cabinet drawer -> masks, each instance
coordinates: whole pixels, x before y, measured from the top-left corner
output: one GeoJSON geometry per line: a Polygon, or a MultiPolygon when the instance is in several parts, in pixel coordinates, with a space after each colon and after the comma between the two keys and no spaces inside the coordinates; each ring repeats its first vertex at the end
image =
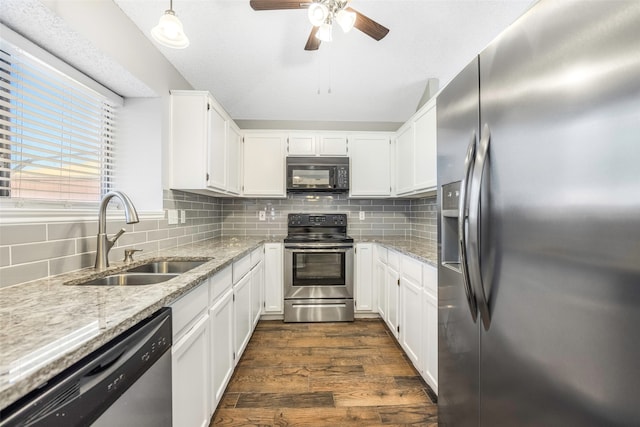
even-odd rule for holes
{"type": "Polygon", "coordinates": [[[388,249],[387,254],[387,261],[388,265],[392,267],[397,271],[399,271],[400,265],[400,254],[394,251],[388,249]]]}
{"type": "Polygon", "coordinates": [[[217,273],[209,279],[209,306],[213,305],[215,302],[226,290],[231,289],[232,285],[232,266],[228,266],[222,270],[217,273]]]}
{"type": "Polygon", "coordinates": [[[200,315],[206,313],[209,300],[209,292],[207,282],[199,286],[180,298],[171,305],[172,311],[173,340],[176,341],[197,321],[200,315]]]}
{"type": "Polygon", "coordinates": [[[403,256],[401,261],[402,263],[401,274],[402,276],[411,280],[415,283],[422,285],[422,275],[423,263],[416,260],[407,256],[403,256]]]}
{"type": "Polygon", "coordinates": [[[235,284],[245,275],[250,271],[251,267],[251,254],[245,256],[241,259],[233,263],[233,284],[235,284]]]}
{"type": "Polygon", "coordinates": [[[433,296],[437,297],[438,278],[437,277],[437,268],[427,264],[423,264],[423,281],[425,290],[429,291],[433,296]]]}
{"type": "Polygon", "coordinates": [[[258,263],[264,259],[264,255],[263,246],[260,246],[260,247],[252,251],[250,256],[251,262],[251,267],[255,267],[258,263]]]}

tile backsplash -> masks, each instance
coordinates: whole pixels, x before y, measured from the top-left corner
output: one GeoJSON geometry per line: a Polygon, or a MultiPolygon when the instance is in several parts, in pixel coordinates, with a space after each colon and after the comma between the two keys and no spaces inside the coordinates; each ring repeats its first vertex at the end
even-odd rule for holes
{"type": "MultiPolygon", "coordinates": [[[[0,288],[23,282],[72,271],[92,266],[95,261],[96,235],[98,226],[96,210],[96,220],[64,222],[35,223],[0,226],[0,288]]],[[[117,241],[109,255],[111,261],[124,259],[124,249],[131,248],[153,251],[220,236],[222,232],[221,225],[222,212],[220,199],[211,197],[177,191],[165,190],[163,196],[164,210],[171,209],[185,210],[187,222],[169,226],[165,213],[165,219],[143,219],[137,224],[126,224],[123,215],[117,215],[107,221],[107,232],[110,236],[123,227],[127,231],[117,241]]]]}
{"type": "MultiPolygon", "coordinates": [[[[343,195],[319,196],[291,195],[285,199],[264,199],[218,198],[165,189],[163,204],[165,211],[169,209],[185,210],[187,222],[169,226],[167,218],[143,220],[136,224],[125,224],[124,219],[109,219],[107,229],[110,236],[123,227],[127,231],[118,241],[110,253],[110,260],[121,260],[126,247],[154,251],[220,236],[256,236],[285,237],[288,213],[301,212],[335,212],[348,213],[348,233],[355,238],[381,237],[418,238],[436,241],[437,215],[436,197],[416,199],[350,199],[343,195]],[[265,221],[259,221],[259,211],[265,211],[265,221]],[[360,220],[359,212],[364,212],[364,219],[360,220]]],[[[72,271],[92,266],[95,260],[97,217],[95,221],[32,223],[0,226],[0,288],[23,282],[72,271]]]]}
{"type": "Polygon", "coordinates": [[[348,234],[355,238],[378,236],[391,236],[408,237],[411,233],[410,208],[410,200],[400,199],[350,199],[343,195],[321,195],[317,196],[289,195],[287,199],[223,199],[223,218],[222,223],[223,235],[251,236],[256,235],[285,236],[287,232],[287,217],[288,213],[307,212],[315,212],[319,213],[338,212],[348,214],[348,234]],[[265,211],[265,220],[260,222],[259,215],[260,210],[265,211]],[[360,211],[364,212],[365,219],[360,221],[359,216],[360,211]]]}

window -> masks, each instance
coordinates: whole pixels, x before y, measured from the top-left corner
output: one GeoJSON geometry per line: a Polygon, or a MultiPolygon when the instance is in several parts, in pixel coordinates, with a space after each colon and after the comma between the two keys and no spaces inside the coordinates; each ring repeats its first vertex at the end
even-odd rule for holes
{"type": "Polygon", "coordinates": [[[79,72],[72,70],[77,75],[70,76],[69,67],[58,60],[44,61],[3,38],[0,42],[0,200],[45,201],[57,201],[69,205],[74,202],[98,202],[113,186],[114,174],[116,117],[121,100],[111,98],[80,82],[77,76],[79,72]]]}

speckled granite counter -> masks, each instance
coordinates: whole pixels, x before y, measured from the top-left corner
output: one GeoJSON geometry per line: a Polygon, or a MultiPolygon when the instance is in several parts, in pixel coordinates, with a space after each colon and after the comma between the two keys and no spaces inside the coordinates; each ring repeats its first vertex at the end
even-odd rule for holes
{"type": "Polygon", "coordinates": [[[73,286],[69,284],[82,282],[90,278],[107,275],[89,269],[22,284],[0,290],[0,408],[4,408],[104,344],[162,307],[167,306],[211,275],[262,244],[266,240],[257,238],[236,238],[226,237],[138,256],[135,262],[130,264],[114,263],[106,272],[112,274],[157,259],[212,259],[202,265],[166,282],[147,286],[73,286]]]}
{"type": "MultiPolygon", "coordinates": [[[[141,255],[131,264],[115,263],[105,272],[98,273],[88,269],[0,289],[0,409],[5,407],[26,394],[162,307],[168,305],[215,273],[264,243],[266,239],[225,237],[141,255]],[[167,260],[186,259],[211,259],[204,264],[164,283],[146,286],[72,286],[89,279],[122,271],[158,259],[167,260]]],[[[436,245],[421,239],[372,238],[356,241],[378,243],[432,265],[437,264],[437,250],[436,245]]]]}
{"type": "Polygon", "coordinates": [[[376,238],[358,239],[357,243],[371,242],[380,244],[386,247],[400,252],[421,261],[437,267],[437,243],[417,238],[409,239],[389,238],[376,238]]]}

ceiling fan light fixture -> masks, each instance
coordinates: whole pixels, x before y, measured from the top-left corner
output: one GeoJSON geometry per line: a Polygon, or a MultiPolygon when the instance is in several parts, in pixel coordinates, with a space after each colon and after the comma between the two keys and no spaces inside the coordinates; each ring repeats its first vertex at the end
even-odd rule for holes
{"type": "Polygon", "coordinates": [[[356,14],[352,12],[342,9],[336,14],[335,19],[345,33],[349,32],[354,26],[356,19],[356,14]]]}
{"type": "Polygon", "coordinates": [[[325,22],[319,26],[318,30],[316,33],[316,37],[320,40],[324,42],[331,42],[332,40],[332,25],[329,23],[325,22]]]}
{"type": "Polygon", "coordinates": [[[151,31],[152,37],[160,44],[167,47],[179,49],[185,48],[189,46],[189,40],[183,30],[183,26],[181,22],[175,14],[170,5],[170,9],[166,10],[159,20],[158,24],[151,31]]]}
{"type": "Polygon", "coordinates": [[[308,16],[310,21],[313,26],[319,26],[325,23],[329,15],[329,10],[325,4],[319,3],[314,3],[309,6],[308,11],[308,16]]]}

